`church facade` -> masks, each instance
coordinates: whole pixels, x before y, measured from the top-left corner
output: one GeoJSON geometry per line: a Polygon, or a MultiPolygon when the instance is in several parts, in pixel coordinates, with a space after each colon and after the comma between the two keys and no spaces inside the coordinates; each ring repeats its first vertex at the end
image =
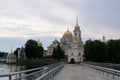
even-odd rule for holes
{"type": "Polygon", "coordinates": [[[56,40],[54,40],[52,44],[48,47],[48,53],[46,54],[51,55],[54,47],[59,43],[60,43],[60,45],[63,49],[65,51],[65,55],[67,55],[68,61],[68,62],[72,63],[70,62],[82,62],[83,60],[83,56],[84,48],[82,39],[81,34],[80,26],[78,24],[78,19],[76,19],[76,24],[74,28],[73,33],[69,31],[69,30],[68,28],[66,32],[65,32],[60,40],[60,42],[56,40]]]}

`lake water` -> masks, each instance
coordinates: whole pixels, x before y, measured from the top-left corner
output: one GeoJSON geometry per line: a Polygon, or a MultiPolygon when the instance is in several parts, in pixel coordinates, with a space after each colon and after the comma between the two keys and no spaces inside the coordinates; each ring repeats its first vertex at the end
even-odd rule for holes
{"type": "MultiPolygon", "coordinates": [[[[12,72],[16,72],[20,71],[25,70],[25,66],[12,65],[8,64],[0,64],[0,75],[4,74],[8,74],[12,72]]],[[[8,80],[8,78],[6,78],[0,77],[0,80],[8,80]]]]}
{"type": "Polygon", "coordinates": [[[0,74],[7,74],[11,72],[15,72],[23,70],[25,70],[25,66],[20,66],[16,65],[18,66],[14,65],[2,64],[0,64],[0,74]]]}

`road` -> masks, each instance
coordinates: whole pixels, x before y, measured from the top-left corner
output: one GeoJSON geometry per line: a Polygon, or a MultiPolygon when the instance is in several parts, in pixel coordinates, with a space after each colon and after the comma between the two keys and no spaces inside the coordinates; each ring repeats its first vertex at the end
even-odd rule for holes
{"type": "Polygon", "coordinates": [[[65,64],[65,65],[61,71],[55,76],[54,80],[105,80],[105,76],[104,78],[103,75],[98,74],[92,71],[87,69],[88,68],[84,68],[84,67],[77,64],[65,64]]]}

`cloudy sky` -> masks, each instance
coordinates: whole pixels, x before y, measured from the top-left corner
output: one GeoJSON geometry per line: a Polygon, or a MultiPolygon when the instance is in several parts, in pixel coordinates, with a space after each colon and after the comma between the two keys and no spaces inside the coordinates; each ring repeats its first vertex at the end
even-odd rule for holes
{"type": "Polygon", "coordinates": [[[103,35],[105,35],[107,39],[120,39],[120,0],[0,0],[0,51],[5,51],[9,52],[12,46],[14,51],[17,47],[19,47],[24,46],[25,42],[29,39],[33,39],[37,40],[39,38],[43,44],[46,50],[47,47],[55,38],[59,40],[62,36],[65,31],[66,31],[68,27],[70,31],[73,31],[75,24],[76,16],[78,17],[79,23],[82,33],[82,37],[84,42],[89,39],[101,39],[103,35]]]}

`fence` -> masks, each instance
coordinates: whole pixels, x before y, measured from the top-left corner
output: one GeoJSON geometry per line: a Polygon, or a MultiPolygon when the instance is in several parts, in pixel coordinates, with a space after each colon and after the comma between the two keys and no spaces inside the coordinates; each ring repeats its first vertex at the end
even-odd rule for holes
{"type": "Polygon", "coordinates": [[[120,71],[108,68],[96,66],[84,63],[81,63],[82,66],[83,64],[83,66],[88,68],[95,72],[99,73],[100,75],[100,73],[103,74],[103,77],[106,77],[107,80],[120,80],[120,71]]]}
{"type": "Polygon", "coordinates": [[[51,70],[47,72],[43,75],[36,79],[37,80],[54,80],[54,77],[57,73],[58,72],[63,68],[64,64],[63,62],[62,64],[58,66],[55,68],[54,68],[51,70]]]}
{"type": "Polygon", "coordinates": [[[0,77],[7,77],[8,79],[6,80],[10,79],[8,80],[35,80],[35,79],[39,80],[41,79],[36,79],[39,77],[49,72],[54,69],[56,70],[56,73],[58,69],[59,71],[58,67],[61,66],[60,68],[62,68],[62,67],[64,63],[62,62],[59,63],[57,63],[45,66],[33,69],[21,71],[19,72],[12,72],[14,73],[0,75],[0,77]]]}

